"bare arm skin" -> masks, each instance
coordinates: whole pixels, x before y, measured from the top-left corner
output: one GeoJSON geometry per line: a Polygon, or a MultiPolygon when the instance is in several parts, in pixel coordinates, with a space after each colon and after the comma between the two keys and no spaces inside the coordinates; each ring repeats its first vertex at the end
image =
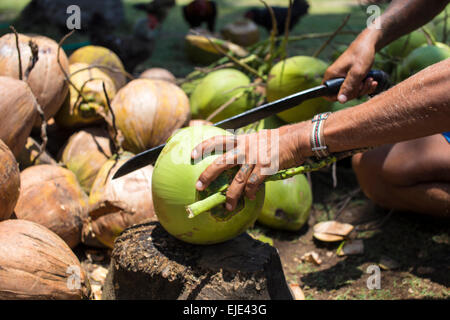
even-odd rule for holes
{"type": "MultiPolygon", "coordinates": [[[[337,96],[337,100],[342,103],[371,92],[375,89],[377,83],[369,78],[362,86],[361,84],[374,62],[375,53],[396,39],[422,26],[431,20],[444,9],[450,1],[446,0],[393,0],[387,10],[379,17],[381,29],[367,28],[353,41],[349,47],[327,70],[324,77],[324,81],[338,77],[347,77],[340,90],[337,96]]],[[[336,100],[336,97],[331,97],[332,100],[336,100]]]]}
{"type": "MultiPolygon", "coordinates": [[[[360,105],[339,111],[333,114],[326,120],[324,128],[324,139],[331,153],[398,142],[443,132],[450,130],[450,58],[441,62],[427,68],[385,92],[360,105]]],[[[193,160],[199,158],[203,151],[218,144],[226,144],[230,138],[235,147],[232,152],[225,153],[222,159],[214,162],[200,175],[197,190],[203,190],[223,171],[237,165],[237,162],[225,162],[224,159],[236,159],[240,157],[247,159],[255,159],[258,145],[266,136],[260,133],[231,137],[213,138],[205,141],[194,149],[192,155],[193,160]]],[[[278,134],[279,153],[277,154],[281,169],[301,164],[305,158],[312,156],[310,143],[311,121],[306,121],[286,126],[273,130],[267,130],[272,134],[278,134]]],[[[254,198],[259,185],[264,182],[265,177],[261,172],[262,168],[267,167],[268,163],[262,163],[258,158],[256,164],[244,165],[235,178],[227,192],[227,210],[233,210],[240,196],[244,193],[250,198],[254,198]]],[[[268,151],[273,147],[269,141],[264,142],[268,151]]]]}

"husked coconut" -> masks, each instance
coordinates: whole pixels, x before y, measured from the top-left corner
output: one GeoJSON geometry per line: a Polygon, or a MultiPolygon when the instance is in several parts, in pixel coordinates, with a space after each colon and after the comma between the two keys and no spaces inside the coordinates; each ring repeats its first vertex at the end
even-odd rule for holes
{"type": "Polygon", "coordinates": [[[34,300],[54,300],[59,299],[72,300],[87,299],[90,294],[90,287],[89,282],[79,261],[75,255],[62,239],[46,228],[33,222],[22,220],[8,220],[0,222],[0,300],[17,300],[21,299],[34,300]]]}
{"type": "Polygon", "coordinates": [[[175,84],[176,82],[176,77],[169,71],[165,69],[161,68],[152,68],[145,70],[140,76],[140,78],[152,79],[157,80],[162,80],[170,82],[175,84]]]}
{"type": "Polygon", "coordinates": [[[0,138],[11,150],[15,156],[18,156],[24,147],[29,136],[38,113],[35,105],[36,101],[31,91],[25,82],[8,77],[0,76],[0,126],[0,138]]]}
{"type": "Polygon", "coordinates": [[[180,128],[190,120],[190,114],[189,101],[186,95],[180,88],[173,84],[166,81],[145,79],[137,79],[130,82],[117,93],[112,103],[112,108],[115,114],[117,127],[122,133],[124,137],[124,141],[123,146],[125,150],[135,153],[141,152],[147,149],[164,143],[172,134],[175,130],[180,128]]]}
{"type": "Polygon", "coordinates": [[[107,131],[100,128],[92,127],[78,132],[72,135],[65,146],[62,151],[61,160],[76,176],[81,186],[86,193],[89,193],[93,183],[98,173],[103,165],[112,155],[111,146],[111,142],[107,131]]]}
{"type": "Polygon", "coordinates": [[[108,98],[112,100],[117,92],[113,80],[107,74],[98,68],[90,68],[88,64],[80,63],[70,64],[69,71],[70,69],[70,81],[74,86],[70,86],[69,94],[54,119],[59,126],[70,128],[84,126],[95,123],[102,119],[100,113],[106,114],[108,109],[107,100],[103,88],[104,83],[108,98]],[[78,93],[81,92],[82,96],[78,93]]]}
{"type": "Polygon", "coordinates": [[[21,174],[21,190],[15,211],[17,218],[32,221],[42,225],[54,232],[59,236],[72,248],[76,246],[81,240],[81,231],[83,222],[87,217],[87,202],[88,198],[81,188],[74,173],[67,169],[53,165],[39,165],[25,169],[21,174]]]}
{"type": "Polygon", "coordinates": [[[117,90],[118,90],[126,84],[126,76],[125,69],[121,60],[114,52],[109,49],[104,47],[98,46],[89,45],[78,49],[70,55],[69,60],[69,64],[79,63],[83,63],[87,64],[91,66],[99,66],[99,69],[106,73],[113,80],[117,90]]]}
{"type": "Polygon", "coordinates": [[[3,220],[9,219],[12,214],[17,201],[19,196],[20,188],[20,174],[19,170],[18,165],[12,153],[6,145],[0,139],[0,221],[3,220]]]}
{"type": "Polygon", "coordinates": [[[105,163],[98,174],[92,187],[89,199],[90,210],[89,214],[90,218],[90,225],[85,225],[83,229],[92,231],[95,237],[106,246],[112,248],[116,237],[125,229],[130,226],[141,222],[145,220],[156,219],[153,206],[151,186],[153,167],[150,165],[117,179],[112,180],[112,177],[122,164],[133,155],[125,152],[118,160],[111,159],[105,163]]]}
{"type": "Polygon", "coordinates": [[[58,164],[56,162],[48,152],[44,150],[44,152],[35,160],[36,156],[38,155],[40,150],[40,146],[38,142],[31,137],[28,137],[26,144],[19,156],[17,158],[19,165],[20,169],[23,170],[33,165],[46,164],[50,164],[54,165],[58,164]],[[33,163],[34,160],[34,164],[33,163]]]}
{"type": "MultiPolygon", "coordinates": [[[[62,105],[68,92],[68,85],[65,79],[65,76],[57,62],[58,56],[58,44],[53,40],[47,37],[36,35],[31,36],[19,34],[19,46],[21,55],[22,71],[24,74],[29,63],[32,53],[28,42],[31,40],[38,46],[38,60],[28,77],[27,81],[33,93],[44,112],[46,121],[54,116],[62,105]]],[[[19,65],[15,34],[9,33],[0,38],[0,75],[7,76],[19,79],[19,65]]],[[[68,72],[68,60],[66,55],[61,48],[59,55],[61,64],[67,74],[68,72]]],[[[35,120],[40,123],[40,117],[35,120]]]]}

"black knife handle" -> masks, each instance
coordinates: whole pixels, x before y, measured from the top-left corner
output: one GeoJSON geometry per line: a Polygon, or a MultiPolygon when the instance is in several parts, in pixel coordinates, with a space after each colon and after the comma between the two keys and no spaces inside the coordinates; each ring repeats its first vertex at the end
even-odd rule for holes
{"type": "MultiPolygon", "coordinates": [[[[365,79],[370,77],[374,79],[373,80],[379,82],[375,90],[371,95],[375,95],[380,93],[386,90],[390,87],[390,82],[388,74],[381,70],[370,70],[365,79]]],[[[329,94],[326,95],[330,96],[336,95],[339,91],[345,79],[346,78],[337,78],[326,81],[324,84],[328,89],[329,94]]]]}

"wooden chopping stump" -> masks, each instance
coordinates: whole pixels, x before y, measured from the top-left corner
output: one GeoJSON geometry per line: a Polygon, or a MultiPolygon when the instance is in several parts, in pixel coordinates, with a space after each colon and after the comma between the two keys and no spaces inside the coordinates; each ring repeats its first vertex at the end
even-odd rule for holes
{"type": "Polygon", "coordinates": [[[103,299],[156,299],[211,300],[237,299],[254,300],[268,299],[287,300],[293,299],[285,278],[277,250],[269,245],[253,239],[249,235],[244,234],[229,241],[221,244],[202,246],[185,243],[176,239],[167,233],[158,222],[149,222],[126,229],[116,240],[107,277],[103,289],[103,299]]]}

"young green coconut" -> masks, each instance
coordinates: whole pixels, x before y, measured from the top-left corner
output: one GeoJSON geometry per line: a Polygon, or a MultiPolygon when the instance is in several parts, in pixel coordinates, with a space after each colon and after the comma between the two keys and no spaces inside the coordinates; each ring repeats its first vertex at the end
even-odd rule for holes
{"type": "MultiPolygon", "coordinates": [[[[271,102],[298,92],[321,84],[325,72],[328,66],[324,61],[313,57],[305,56],[295,56],[279,62],[271,70],[268,77],[267,88],[267,100],[271,102]]],[[[303,102],[301,105],[277,114],[281,119],[287,122],[292,123],[298,122],[310,119],[315,115],[319,113],[328,111],[333,103],[323,98],[316,98],[303,102]]]]}
{"type": "Polygon", "coordinates": [[[448,45],[441,43],[437,42],[433,45],[424,45],[414,50],[405,58],[403,62],[398,69],[398,73],[399,77],[403,80],[409,77],[427,67],[431,65],[446,59],[450,57],[450,48],[448,45]]]}
{"type": "MultiPolygon", "coordinates": [[[[300,174],[284,180],[272,181],[265,182],[265,195],[263,207],[258,217],[258,222],[271,228],[294,231],[299,230],[304,224],[307,221],[312,203],[312,191],[307,180],[304,175],[300,174]]],[[[283,121],[275,116],[271,116],[255,123],[247,126],[238,130],[238,133],[249,133],[259,131],[265,129],[274,129],[284,125],[283,121]]]]}
{"type": "Polygon", "coordinates": [[[264,196],[264,187],[258,192],[255,200],[244,198],[238,205],[237,209],[232,212],[226,211],[223,205],[217,206],[192,218],[189,217],[186,207],[191,204],[207,197],[216,192],[224,185],[229,183],[234,176],[235,170],[228,171],[223,174],[204,192],[198,192],[195,187],[196,182],[201,173],[219,156],[213,155],[206,157],[198,163],[192,163],[190,155],[193,148],[204,140],[214,136],[231,134],[225,130],[211,126],[195,126],[182,129],[170,138],[157,161],[153,172],[152,187],[153,200],[156,214],[162,226],[173,236],[185,242],[196,244],[211,244],[223,242],[235,237],[244,232],[255,222],[263,204],[264,196]]]}
{"type": "Polygon", "coordinates": [[[90,208],[89,212],[90,218],[83,228],[83,234],[87,243],[95,239],[107,247],[113,248],[116,237],[126,228],[149,219],[155,219],[151,191],[151,184],[153,168],[151,165],[145,167],[120,178],[112,180],[114,174],[126,160],[133,156],[131,153],[123,153],[119,157],[115,156],[104,163],[95,180],[92,187],[89,199],[89,204],[90,208]]]}
{"type": "Polygon", "coordinates": [[[74,63],[69,66],[70,74],[70,81],[76,88],[70,85],[70,91],[63,105],[55,117],[55,122],[62,127],[69,128],[80,127],[99,122],[102,118],[101,114],[106,114],[108,109],[105,95],[103,89],[103,83],[105,84],[105,88],[108,95],[109,99],[113,99],[116,93],[116,89],[113,81],[107,74],[98,68],[92,68],[88,65],[84,63],[74,63]],[[78,93],[81,92],[82,96],[78,93]]]}
{"type": "Polygon", "coordinates": [[[262,210],[258,218],[258,222],[272,228],[293,231],[299,230],[305,223],[308,219],[312,202],[312,192],[308,182],[304,175],[297,175],[288,179],[277,181],[269,181],[265,183],[266,189],[266,193],[262,210]]]}
{"type": "Polygon", "coordinates": [[[87,217],[87,204],[88,198],[81,188],[75,176],[70,170],[54,165],[38,165],[27,168],[20,174],[21,182],[21,186],[20,195],[15,209],[15,213],[18,219],[33,221],[48,228],[59,236],[73,249],[81,240],[81,233],[82,223],[87,217]]]}
{"type": "Polygon", "coordinates": [[[133,153],[138,153],[161,144],[165,142],[172,134],[177,129],[188,123],[190,116],[189,100],[181,88],[167,81],[147,79],[137,79],[130,82],[120,90],[112,101],[111,106],[114,112],[117,127],[123,135],[124,139],[123,144],[124,149],[133,153]]]}
{"type": "Polygon", "coordinates": [[[84,63],[90,66],[95,66],[103,72],[107,74],[113,81],[117,91],[125,85],[127,80],[126,75],[125,69],[121,60],[114,52],[109,49],[104,47],[98,46],[89,45],[78,49],[70,55],[69,60],[69,64],[80,63],[84,63]]]}
{"type": "Polygon", "coordinates": [[[428,41],[435,41],[435,37],[433,32],[429,27],[424,27],[399,38],[388,45],[385,50],[386,54],[392,57],[403,58],[407,56],[415,49],[423,45],[428,43],[428,41]],[[428,36],[432,38],[428,40],[428,36]]]}
{"type": "Polygon", "coordinates": [[[99,171],[112,155],[112,147],[110,138],[107,130],[95,127],[91,127],[77,132],[70,137],[67,143],[62,150],[61,158],[61,162],[65,164],[68,169],[74,172],[84,191],[89,194],[90,190],[99,171]]]}
{"type": "Polygon", "coordinates": [[[10,218],[12,214],[16,204],[19,197],[20,187],[20,174],[19,170],[18,165],[12,153],[8,147],[0,139],[0,221],[5,220],[10,218]]]}
{"type": "MultiPolygon", "coordinates": [[[[58,44],[52,39],[42,36],[35,35],[31,36],[19,34],[18,38],[21,55],[22,75],[24,75],[32,53],[28,42],[32,40],[37,46],[39,50],[37,62],[26,80],[43,111],[47,121],[57,113],[64,101],[68,92],[68,85],[65,80],[65,76],[58,63],[58,44]]],[[[19,79],[19,63],[15,34],[9,33],[0,38],[0,75],[6,76],[19,79]]],[[[63,50],[59,50],[59,59],[64,70],[68,73],[68,60],[66,55],[63,50]]],[[[36,124],[41,122],[40,118],[36,117],[36,124]]]]}
{"type": "Polygon", "coordinates": [[[248,92],[248,88],[250,84],[250,79],[242,72],[238,70],[228,68],[211,72],[196,86],[190,98],[191,111],[194,118],[206,119],[215,122],[225,119],[243,112],[254,107],[256,102],[248,92]],[[219,111],[218,108],[225,106],[223,110],[219,111]]]}

